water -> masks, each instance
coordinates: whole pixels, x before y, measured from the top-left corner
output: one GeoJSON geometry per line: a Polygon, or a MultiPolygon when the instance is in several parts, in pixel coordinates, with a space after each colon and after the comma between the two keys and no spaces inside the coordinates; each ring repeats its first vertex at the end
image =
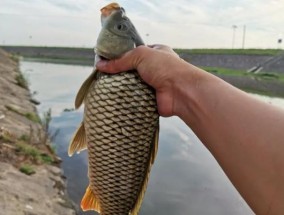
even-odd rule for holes
{"type": "MultiPolygon", "coordinates": [[[[160,141],[159,149],[156,161],[151,173],[150,180],[146,194],[140,213],[140,215],[146,215],[153,214],[160,215],[169,214],[182,215],[186,214],[203,215],[209,214],[212,215],[249,215],[253,213],[232,185],[215,160],[190,129],[177,117],[161,118],[160,141]]],[[[62,167],[67,178],[68,186],[68,193],[75,203],[79,205],[88,183],[87,174],[87,162],[86,151],[69,158],[67,154],[67,148],[70,140],[76,128],[82,119],[82,109],[72,112],[62,112],[66,108],[73,108],[74,98],[81,84],[92,71],[91,67],[33,62],[29,62],[21,61],[21,69],[28,78],[31,90],[37,92],[35,96],[42,103],[37,107],[41,114],[49,108],[52,108],[53,119],[50,126],[52,130],[60,129],[60,132],[55,141],[58,154],[63,160],[62,167]]],[[[269,102],[284,105],[284,100],[260,96],[256,96],[269,102]]]]}

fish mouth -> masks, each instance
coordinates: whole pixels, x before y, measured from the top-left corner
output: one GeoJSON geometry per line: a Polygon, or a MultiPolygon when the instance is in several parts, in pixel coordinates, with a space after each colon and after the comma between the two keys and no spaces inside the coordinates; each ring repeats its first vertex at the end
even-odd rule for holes
{"type": "Polygon", "coordinates": [[[111,60],[101,55],[98,55],[98,58],[101,60],[106,60],[108,61],[111,60]]]}
{"type": "Polygon", "coordinates": [[[97,49],[96,47],[95,52],[97,56],[100,60],[111,60],[111,58],[107,53],[97,49]]]}
{"type": "Polygon", "coordinates": [[[119,56],[117,53],[107,51],[103,48],[104,49],[100,49],[101,47],[100,48],[96,47],[95,50],[95,52],[97,56],[98,57],[103,60],[111,60],[119,57],[120,55],[121,57],[121,53],[119,56]]]}

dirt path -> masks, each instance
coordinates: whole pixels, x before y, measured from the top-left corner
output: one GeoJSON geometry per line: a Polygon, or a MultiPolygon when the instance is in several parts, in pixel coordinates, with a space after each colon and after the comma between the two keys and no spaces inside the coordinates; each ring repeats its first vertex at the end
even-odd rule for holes
{"type": "Polygon", "coordinates": [[[41,122],[37,114],[35,105],[33,103],[26,83],[20,73],[17,60],[2,50],[0,50],[0,215],[75,215],[76,213],[71,203],[66,196],[65,191],[65,182],[62,176],[61,170],[58,166],[58,161],[52,149],[45,139],[46,136],[41,122]]]}

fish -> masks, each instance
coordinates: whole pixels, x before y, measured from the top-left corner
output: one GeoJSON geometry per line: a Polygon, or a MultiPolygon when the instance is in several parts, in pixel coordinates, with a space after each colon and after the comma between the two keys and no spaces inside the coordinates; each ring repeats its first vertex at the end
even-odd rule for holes
{"type": "MultiPolygon", "coordinates": [[[[88,153],[88,170],[89,184],[81,202],[82,211],[93,210],[103,215],[138,215],[146,191],[151,169],[157,155],[159,138],[159,114],[157,108],[155,90],[141,79],[136,69],[115,74],[109,74],[99,71],[94,67],[92,74],[86,79],[79,90],[75,100],[75,108],[78,109],[84,102],[84,109],[83,120],[70,142],[68,153],[70,157],[75,153],[87,149],[88,153]]],[[[126,15],[125,9],[115,2],[101,8],[101,21],[102,27],[97,39],[95,50],[95,62],[101,59],[109,60],[118,58],[126,52],[145,44],[131,21],[126,15]]]]}

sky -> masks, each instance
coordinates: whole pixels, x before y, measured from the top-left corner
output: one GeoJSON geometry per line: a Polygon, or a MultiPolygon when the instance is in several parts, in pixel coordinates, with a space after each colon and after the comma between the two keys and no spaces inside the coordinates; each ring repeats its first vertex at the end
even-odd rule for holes
{"type": "MultiPolygon", "coordinates": [[[[127,15],[133,22],[146,44],[165,44],[175,48],[279,48],[284,48],[284,44],[278,43],[278,39],[284,39],[284,0],[174,0],[121,0],[116,2],[125,8],[127,15]]],[[[0,0],[0,45],[25,45],[48,46],[85,47],[91,48],[95,46],[97,37],[100,30],[100,8],[114,1],[102,0],[0,0]]]]}

